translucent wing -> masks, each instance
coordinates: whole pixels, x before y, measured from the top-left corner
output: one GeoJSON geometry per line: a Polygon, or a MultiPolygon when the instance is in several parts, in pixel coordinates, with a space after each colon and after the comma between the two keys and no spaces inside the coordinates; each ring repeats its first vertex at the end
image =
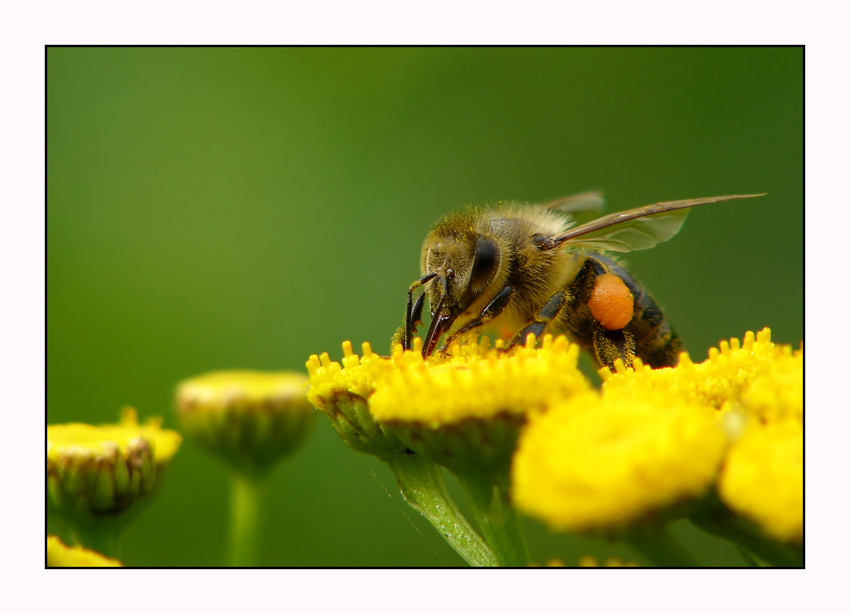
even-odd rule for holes
{"type": "Polygon", "coordinates": [[[764,194],[751,195],[732,195],[662,202],[604,216],[577,227],[572,228],[562,235],[553,240],[553,247],[557,247],[568,241],[571,247],[581,247],[618,252],[624,252],[647,249],[673,237],[681,227],[691,207],[730,200],[763,196],[764,194]]]}
{"type": "Polygon", "coordinates": [[[614,222],[615,226],[610,226],[584,235],[580,237],[569,240],[569,246],[578,246],[598,250],[606,250],[616,252],[625,252],[648,249],[673,237],[680,229],[689,213],[689,209],[678,209],[672,211],[654,214],[649,217],[641,217],[622,222],[614,222]]]}
{"type": "Polygon", "coordinates": [[[544,203],[540,206],[545,209],[553,210],[568,214],[575,223],[580,223],[594,219],[603,209],[605,202],[602,191],[590,191],[558,199],[544,203]]]}

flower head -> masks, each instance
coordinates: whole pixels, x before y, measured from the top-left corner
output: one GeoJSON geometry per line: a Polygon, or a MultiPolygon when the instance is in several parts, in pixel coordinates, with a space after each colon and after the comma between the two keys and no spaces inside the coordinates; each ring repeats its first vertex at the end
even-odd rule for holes
{"type": "Polygon", "coordinates": [[[453,344],[448,353],[423,358],[418,338],[413,350],[404,352],[396,345],[390,358],[379,357],[365,344],[362,358],[352,353],[350,343],[345,343],[342,364],[330,361],[326,354],[320,358],[313,356],[308,364],[312,383],[308,396],[315,405],[324,411],[349,445],[370,453],[390,454],[412,449],[450,467],[470,462],[485,469],[508,464],[519,427],[530,413],[544,409],[552,400],[588,390],[590,385],[577,368],[578,347],[568,344],[565,338],[546,336],[540,348],[534,348],[534,339],[525,347],[517,347],[508,352],[490,346],[486,336],[478,343],[453,344]]]}
{"type": "Polygon", "coordinates": [[[634,370],[621,369],[615,375],[603,370],[605,396],[615,391],[640,396],[659,391],[674,395],[683,402],[715,409],[732,444],[724,459],[716,487],[721,501],[736,514],[752,522],[771,538],[797,544],[802,543],[803,509],[803,351],[772,343],[769,329],[765,328],[756,335],[748,331],[742,344],[733,338],[710,350],[708,359],[701,363],[693,363],[684,353],[678,367],[650,370],[637,362],[634,370]]]}
{"type": "Polygon", "coordinates": [[[681,355],[679,364],[672,368],[652,369],[636,358],[633,369],[619,369],[615,374],[606,368],[601,370],[605,389],[620,389],[638,395],[654,390],[663,390],[665,394],[672,393],[679,395],[688,402],[704,404],[719,410],[725,404],[734,404],[740,401],[745,391],[764,374],[776,368],[777,363],[791,357],[792,353],[789,346],[778,346],[771,341],[771,330],[766,328],[755,335],[751,332],[746,333],[743,344],[736,338],[721,342],[718,348],[710,348],[708,360],[694,364],[686,352],[681,355]]]}
{"type": "Polygon", "coordinates": [[[315,419],[315,412],[306,397],[307,378],[299,373],[275,372],[232,371],[210,373],[186,380],[177,386],[177,411],[185,431],[202,446],[209,450],[239,471],[261,474],[267,471],[281,458],[303,443],[315,419]]]}
{"type": "Polygon", "coordinates": [[[742,391],[739,403],[753,416],[763,423],[773,423],[789,420],[802,424],[803,418],[803,348],[792,353],[789,346],[781,346],[777,351],[773,360],[754,378],[749,386],[742,391]]]}
{"type": "Polygon", "coordinates": [[[507,469],[521,425],[533,414],[544,410],[556,400],[588,392],[590,384],[577,368],[579,346],[568,343],[565,337],[547,335],[538,349],[532,336],[525,347],[516,346],[507,352],[490,349],[486,338],[480,343],[455,344],[447,355],[432,359],[424,359],[415,351],[404,354],[397,368],[380,381],[370,402],[373,415],[395,432],[414,449],[455,471],[472,469],[486,472],[507,469]]]}
{"type": "Polygon", "coordinates": [[[99,553],[79,546],[71,547],[64,544],[58,537],[47,535],[47,567],[121,567],[122,565],[120,561],[106,557],[99,553]]]}
{"type": "Polygon", "coordinates": [[[396,362],[392,359],[379,356],[373,352],[369,343],[364,343],[362,356],[353,353],[351,342],[347,341],[342,344],[343,356],[341,362],[331,361],[328,354],[312,355],[306,365],[311,378],[307,396],[308,400],[326,416],[343,441],[353,449],[377,456],[383,460],[390,460],[398,455],[407,453],[407,446],[375,420],[370,410],[369,400],[375,389],[376,383],[382,376],[396,368],[396,362]]]}
{"type": "Polygon", "coordinates": [[[718,492],[723,502],[732,510],[755,523],[763,532],[777,540],[800,544],[803,537],[803,447],[802,424],[794,420],[784,420],[765,424],[756,424],[747,429],[729,452],[719,479],[718,492]]]}
{"type": "Polygon", "coordinates": [[[77,423],[47,426],[47,469],[48,505],[52,511],[72,521],[90,520],[98,516],[119,514],[144,498],[157,484],[180,444],[181,438],[178,433],[160,428],[161,419],[155,418],[142,425],[138,423],[135,410],[126,407],[120,424],[96,426],[77,423]]]}
{"type": "Polygon", "coordinates": [[[726,438],[713,411],[703,406],[688,404],[675,394],[665,395],[659,392],[638,397],[618,391],[600,395],[593,392],[560,404],[532,420],[520,439],[512,469],[513,498],[519,508],[561,530],[593,532],[618,530],[666,515],[672,506],[701,497],[714,482],[726,447],[726,438]]]}

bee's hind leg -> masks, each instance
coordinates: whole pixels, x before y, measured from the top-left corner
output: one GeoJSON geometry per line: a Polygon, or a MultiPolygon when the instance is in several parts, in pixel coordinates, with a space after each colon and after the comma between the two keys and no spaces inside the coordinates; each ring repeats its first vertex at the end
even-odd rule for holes
{"type": "Polygon", "coordinates": [[[615,330],[607,330],[598,325],[594,328],[593,341],[593,347],[597,360],[602,366],[606,366],[613,370],[613,364],[617,358],[621,359],[626,367],[631,367],[636,354],[636,346],[634,334],[625,329],[615,330]]]}
{"type": "Polygon", "coordinates": [[[530,333],[534,333],[537,338],[540,338],[546,326],[561,313],[567,302],[568,296],[566,291],[559,291],[549,299],[535,316],[534,320],[518,332],[511,340],[508,344],[505,349],[509,349],[516,345],[524,345],[527,337],[530,333]]]}

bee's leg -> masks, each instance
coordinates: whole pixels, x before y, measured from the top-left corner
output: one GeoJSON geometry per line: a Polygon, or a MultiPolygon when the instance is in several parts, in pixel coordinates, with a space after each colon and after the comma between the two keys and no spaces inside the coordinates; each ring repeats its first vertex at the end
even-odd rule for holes
{"type": "Polygon", "coordinates": [[[415,282],[409,287],[405,319],[405,324],[402,341],[403,349],[408,351],[412,346],[412,337],[415,332],[417,323],[421,322],[421,315],[424,302],[424,292],[418,297],[415,305],[413,302],[413,292],[418,288],[432,279],[437,275],[432,273],[424,276],[415,282]]]}
{"type": "Polygon", "coordinates": [[[527,325],[514,336],[506,347],[507,350],[517,344],[524,345],[528,334],[533,333],[539,338],[542,334],[547,324],[557,317],[568,302],[568,294],[564,291],[559,291],[552,296],[544,305],[535,317],[533,321],[527,325]]]}
{"type": "Polygon", "coordinates": [[[624,366],[631,367],[636,354],[636,346],[634,334],[627,330],[608,330],[597,324],[594,329],[593,346],[596,357],[599,363],[612,369],[614,361],[619,358],[623,360],[624,366]]]}
{"type": "Polygon", "coordinates": [[[472,320],[455,332],[448,336],[440,351],[445,351],[451,344],[456,339],[467,332],[486,324],[503,312],[509,301],[513,292],[512,286],[507,286],[502,290],[496,296],[482,311],[480,315],[472,320]]]}
{"type": "Polygon", "coordinates": [[[399,327],[393,336],[390,346],[401,345],[404,350],[409,350],[412,343],[412,336],[416,334],[418,324],[422,324],[422,312],[425,298],[425,294],[421,293],[413,305],[409,316],[406,315],[405,326],[399,327]]]}
{"type": "Polygon", "coordinates": [[[415,302],[412,309],[411,324],[411,333],[415,335],[418,324],[422,323],[422,314],[424,303],[425,293],[421,293],[415,302]]]}

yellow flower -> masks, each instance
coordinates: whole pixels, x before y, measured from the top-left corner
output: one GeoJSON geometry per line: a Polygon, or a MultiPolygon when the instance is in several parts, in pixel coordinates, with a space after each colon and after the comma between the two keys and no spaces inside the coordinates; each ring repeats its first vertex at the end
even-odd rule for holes
{"type": "Polygon", "coordinates": [[[588,394],[558,405],[532,420],[520,439],[512,466],[512,496],[518,508],[545,521],[555,529],[573,531],[607,531],[621,529],[668,513],[671,506],[701,497],[714,482],[726,447],[726,438],[713,411],[703,406],[688,404],[677,395],[658,392],[638,396],[620,391],[607,391],[605,395],[588,394]]]}
{"type": "Polygon", "coordinates": [[[577,367],[579,346],[569,344],[564,336],[553,338],[548,334],[539,348],[535,348],[534,339],[529,340],[526,347],[518,346],[507,352],[490,349],[486,337],[479,343],[455,344],[447,356],[424,360],[417,351],[394,355],[398,360],[395,368],[377,381],[370,405],[372,413],[379,422],[387,426],[412,448],[455,471],[471,469],[487,472],[507,469],[520,427],[529,415],[543,410],[555,400],[587,392],[591,387],[577,367]]]}
{"type": "Polygon", "coordinates": [[[636,359],[633,369],[602,370],[603,390],[593,390],[577,368],[578,349],[563,338],[545,337],[539,349],[534,340],[505,352],[500,341],[492,350],[486,337],[474,344],[472,334],[443,354],[422,358],[419,338],[408,353],[395,346],[391,357],[377,357],[365,343],[363,357],[355,355],[346,341],[341,364],[315,355],[309,360],[311,402],[324,411],[349,445],[388,460],[412,453],[445,466],[458,475],[485,537],[499,564],[523,565],[527,559],[516,541],[520,529],[511,517],[512,505],[560,530],[607,533],[622,532],[663,564],[693,563],[668,540],[654,552],[645,542],[663,522],[716,500],[713,494],[725,457],[733,442],[756,425],[790,420],[799,426],[802,418],[802,354],[771,342],[769,328],[745,335],[743,343],[734,338],[710,350],[708,360],[695,365],[685,353],[677,367],[652,370],[636,359]]]}
{"type": "MultiPolygon", "coordinates": [[[[370,344],[363,343],[363,356],[354,355],[350,341],[342,343],[343,357],[340,363],[331,360],[327,353],[311,356],[306,365],[310,375],[309,400],[324,413],[345,443],[356,450],[374,455],[387,463],[394,474],[405,501],[426,517],[457,552],[473,566],[489,566],[497,562],[493,552],[462,516],[445,487],[441,468],[413,451],[390,430],[375,419],[370,409],[370,400],[382,380],[405,364],[421,361],[422,341],[416,338],[413,352],[403,352],[400,345],[394,348],[392,357],[382,357],[372,352],[370,344]]],[[[429,361],[434,362],[442,359],[431,357],[429,361]]]]}
{"type": "Polygon", "coordinates": [[[687,353],[682,353],[678,366],[671,368],[651,369],[636,358],[633,370],[621,368],[614,375],[607,367],[601,371],[605,389],[621,389],[637,396],[652,390],[662,390],[665,394],[674,393],[683,397],[687,402],[706,404],[719,410],[725,403],[738,403],[744,393],[761,375],[774,369],[777,363],[790,358],[792,353],[789,346],[778,346],[771,342],[771,330],[766,328],[755,335],[751,332],[746,333],[743,344],[736,338],[721,342],[719,348],[709,349],[709,358],[701,363],[693,363],[687,353]]]}
{"type": "Polygon", "coordinates": [[[184,430],[201,445],[238,470],[254,474],[266,473],[281,457],[291,452],[304,442],[315,419],[315,412],[306,397],[307,378],[300,373],[282,372],[227,371],[210,373],[186,380],[177,386],[177,411],[184,430]]]}
{"type": "Polygon", "coordinates": [[[616,374],[603,370],[604,394],[616,391],[638,397],[660,390],[678,396],[683,402],[715,409],[730,440],[734,442],[725,458],[717,489],[722,502],[736,513],[758,525],[764,533],[777,540],[798,544],[802,544],[803,490],[802,448],[803,396],[803,351],[772,343],[769,329],[765,328],[756,335],[748,331],[742,345],[737,339],[721,342],[719,349],[712,348],[706,361],[694,364],[684,353],[678,367],[652,370],[636,362],[634,371],[620,368],[616,374]]]}
{"type": "Polygon", "coordinates": [[[398,352],[393,359],[379,356],[373,352],[369,343],[363,343],[363,357],[354,354],[349,340],[342,344],[344,357],[342,363],[331,361],[328,354],[312,355],[306,364],[310,378],[307,399],[318,409],[323,412],[345,443],[356,450],[374,455],[384,460],[391,460],[406,453],[407,446],[375,420],[369,409],[369,399],[374,391],[376,383],[381,376],[396,368],[396,364],[402,355],[398,352]]]}
{"type": "Polygon", "coordinates": [[[140,426],[134,409],[124,408],[121,424],[96,426],[77,423],[47,426],[47,469],[48,503],[50,509],[68,519],[81,520],[97,516],[118,514],[145,497],[157,484],[161,475],[180,445],[181,437],[177,432],[160,429],[160,419],[153,419],[140,426]]]}
{"type": "Polygon", "coordinates": [[[58,537],[47,535],[47,567],[120,567],[123,565],[117,560],[108,558],[97,552],[83,548],[80,546],[70,547],[61,542],[58,537]]]}
{"type": "Polygon", "coordinates": [[[507,352],[489,347],[489,339],[453,345],[447,354],[421,357],[421,340],[415,338],[413,351],[403,352],[397,344],[390,358],[375,355],[368,344],[364,344],[362,358],[353,353],[350,342],[344,342],[342,364],[330,361],[328,355],[312,356],[307,365],[310,375],[309,399],[326,414],[345,441],[356,449],[387,458],[411,448],[450,465],[454,456],[472,457],[475,463],[486,467],[507,461],[513,448],[518,426],[529,412],[542,409],[553,399],[589,389],[589,384],[577,369],[578,348],[568,344],[565,338],[547,336],[538,350],[532,340],[527,347],[517,347],[507,352]]]}
{"type": "MultiPolygon", "coordinates": [[[[365,343],[363,358],[353,355],[350,343],[345,342],[342,364],[330,361],[328,355],[312,356],[307,365],[311,379],[309,397],[326,415],[348,445],[387,461],[398,477],[399,458],[408,458],[423,464],[440,463],[457,474],[488,547],[486,561],[507,566],[524,566],[528,560],[517,517],[508,499],[508,468],[519,430],[529,414],[542,410],[556,399],[587,391],[591,386],[577,369],[578,347],[569,345],[565,338],[546,337],[539,349],[531,338],[526,346],[504,351],[501,342],[492,350],[486,337],[475,343],[470,335],[463,343],[454,343],[447,353],[423,358],[421,340],[415,338],[413,350],[404,352],[397,344],[390,358],[377,357],[365,343]]],[[[466,526],[462,518],[455,524],[466,526]]]]}
{"type": "Polygon", "coordinates": [[[803,527],[803,436],[801,423],[795,420],[783,420],[762,425],[756,424],[747,429],[730,451],[719,479],[718,491],[723,502],[740,515],[753,521],[767,534],[776,539],[798,544],[802,543],[803,527]]]}
{"type": "Polygon", "coordinates": [[[740,401],[742,406],[762,422],[769,423],[792,420],[802,424],[803,416],[803,354],[802,349],[792,353],[786,345],[782,352],[777,354],[775,358],[759,376],[753,380],[750,386],[742,392],[740,401]]]}

